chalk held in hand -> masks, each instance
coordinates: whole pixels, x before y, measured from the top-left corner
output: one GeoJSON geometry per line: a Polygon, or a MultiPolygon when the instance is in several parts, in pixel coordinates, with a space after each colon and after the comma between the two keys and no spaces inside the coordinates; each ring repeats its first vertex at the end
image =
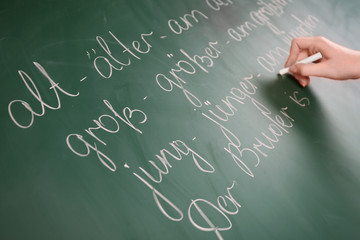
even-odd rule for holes
{"type": "MultiPolygon", "coordinates": [[[[296,64],[302,63],[305,64],[314,62],[322,58],[322,54],[319,52],[306,58],[302,60],[295,63],[296,64]]],[[[282,75],[283,75],[289,72],[289,67],[285,68],[284,68],[279,71],[279,74],[282,75]]]]}

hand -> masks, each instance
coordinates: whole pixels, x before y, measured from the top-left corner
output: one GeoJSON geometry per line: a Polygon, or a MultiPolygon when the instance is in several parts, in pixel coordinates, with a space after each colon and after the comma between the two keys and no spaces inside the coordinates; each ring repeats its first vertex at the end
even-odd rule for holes
{"type": "Polygon", "coordinates": [[[289,56],[284,66],[285,67],[290,67],[289,70],[300,84],[305,87],[309,84],[311,76],[323,77],[338,80],[355,79],[360,78],[360,51],[353,50],[342,46],[331,41],[323,37],[304,37],[302,38],[294,38],[291,44],[289,56]],[[296,62],[316,53],[319,52],[324,57],[315,63],[305,64],[295,64],[296,62]]]}

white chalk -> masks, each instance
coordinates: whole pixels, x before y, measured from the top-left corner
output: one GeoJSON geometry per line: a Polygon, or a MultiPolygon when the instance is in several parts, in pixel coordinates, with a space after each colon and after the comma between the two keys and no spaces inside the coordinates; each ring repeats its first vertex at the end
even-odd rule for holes
{"type": "MultiPolygon", "coordinates": [[[[296,64],[302,63],[305,64],[314,62],[322,58],[322,56],[320,52],[317,53],[306,58],[302,60],[295,63],[296,64]]],[[[279,71],[279,74],[282,75],[283,75],[289,72],[289,67],[285,68],[284,68],[279,71]]]]}

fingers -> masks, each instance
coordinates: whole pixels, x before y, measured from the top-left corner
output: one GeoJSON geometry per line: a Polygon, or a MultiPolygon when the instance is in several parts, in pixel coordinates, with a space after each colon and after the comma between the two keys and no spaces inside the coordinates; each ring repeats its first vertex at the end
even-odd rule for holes
{"type": "Polygon", "coordinates": [[[297,60],[298,60],[316,53],[317,52],[321,51],[324,45],[320,44],[326,40],[321,37],[303,37],[301,38],[297,38],[293,39],[290,47],[290,51],[289,56],[285,63],[284,67],[288,67],[295,64],[297,60]]]}
{"type": "Polygon", "coordinates": [[[290,67],[289,70],[290,72],[294,74],[304,76],[308,76],[327,77],[329,71],[329,67],[327,66],[326,62],[319,62],[321,63],[311,64],[296,64],[290,67]]]}
{"type": "Polygon", "coordinates": [[[325,77],[329,78],[331,74],[331,69],[329,72],[329,65],[324,62],[319,62],[321,63],[313,64],[296,64],[290,67],[289,70],[294,76],[301,86],[306,87],[310,82],[310,77],[308,76],[325,77]]]}
{"type": "Polygon", "coordinates": [[[297,74],[293,74],[294,78],[298,81],[301,86],[304,87],[308,86],[310,82],[310,77],[306,76],[299,75],[297,74]]]}
{"type": "Polygon", "coordinates": [[[284,66],[287,67],[288,67],[294,64],[299,58],[300,53],[306,52],[311,45],[310,44],[310,40],[307,38],[294,38],[291,43],[289,55],[287,60],[286,61],[284,66]]]}

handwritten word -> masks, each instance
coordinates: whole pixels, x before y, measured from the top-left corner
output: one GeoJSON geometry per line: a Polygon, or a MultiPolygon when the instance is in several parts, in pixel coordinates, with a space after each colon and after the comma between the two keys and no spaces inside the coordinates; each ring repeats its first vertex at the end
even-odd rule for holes
{"type": "Polygon", "coordinates": [[[277,35],[281,35],[282,41],[290,45],[293,38],[307,36],[312,36],[313,33],[315,28],[317,27],[317,23],[319,22],[319,19],[314,16],[310,15],[308,16],[304,19],[303,20],[299,18],[293,14],[291,14],[292,18],[296,20],[299,24],[298,26],[288,32],[283,31],[277,35]]]}
{"type": "Polygon", "coordinates": [[[248,21],[246,21],[246,22],[235,28],[228,28],[227,33],[228,31],[228,34],[232,39],[237,41],[239,42],[243,40],[245,38],[250,35],[250,32],[252,32],[254,28],[258,28],[256,27],[258,26],[248,21]]]}
{"type": "Polygon", "coordinates": [[[258,64],[263,67],[263,68],[269,72],[275,72],[277,66],[283,62],[282,60],[280,63],[279,59],[286,59],[289,53],[288,51],[283,49],[284,48],[277,47],[273,50],[270,50],[266,55],[265,57],[261,56],[260,55],[257,59],[258,64]]]}
{"type": "MultiPolygon", "coordinates": [[[[162,165],[162,169],[158,166],[152,161],[148,161],[158,172],[158,179],[152,176],[145,170],[141,167],[138,168],[153,182],[156,183],[162,183],[162,176],[169,174],[169,168],[172,168],[172,166],[169,162],[165,153],[169,156],[175,160],[179,161],[183,159],[183,156],[188,156],[190,153],[197,168],[202,172],[211,173],[215,172],[215,168],[205,159],[183,142],[184,141],[176,140],[172,142],[171,141],[170,145],[175,151],[177,153],[172,153],[165,149],[160,150],[160,155],[156,155],[162,165]]],[[[171,201],[161,193],[152,185],[145,179],[137,173],[133,171],[133,175],[135,176],[143,183],[152,190],[154,200],[156,204],[162,213],[169,219],[173,221],[181,221],[183,218],[183,212],[171,201]],[[172,209],[171,213],[175,212],[176,216],[169,213],[164,209],[172,209]],[[166,208],[162,205],[166,203],[168,205],[166,208]],[[162,200],[163,204],[158,200],[160,199],[162,200]]]]}
{"type": "Polygon", "coordinates": [[[212,173],[215,171],[214,167],[207,161],[197,153],[186,145],[185,143],[179,140],[176,140],[169,144],[176,151],[176,155],[165,149],[160,150],[160,155],[156,155],[162,165],[162,170],[153,160],[147,161],[157,170],[154,170],[158,172],[158,179],[156,179],[147,171],[141,167],[138,168],[151,180],[156,183],[161,183],[163,174],[168,174],[169,170],[172,166],[167,159],[165,153],[171,157],[176,160],[182,160],[182,155],[186,156],[191,153],[192,158],[197,168],[203,172],[212,173]],[[201,166],[201,163],[205,164],[205,167],[201,166]],[[180,147],[184,147],[183,151],[180,147]]]}
{"type": "Polygon", "coordinates": [[[127,67],[131,65],[131,58],[134,58],[140,60],[139,54],[145,54],[149,53],[152,46],[146,39],[147,37],[151,36],[154,32],[140,34],[140,39],[141,37],[142,42],[136,41],[132,41],[132,46],[135,51],[132,50],[123,43],[110,31],[108,32],[112,37],[118,44],[121,48],[116,50],[117,51],[111,51],[109,46],[105,40],[101,36],[97,36],[96,39],[101,48],[103,49],[107,56],[98,56],[93,60],[93,64],[98,74],[102,77],[107,79],[112,76],[113,70],[120,71],[127,67]],[[119,57],[114,57],[114,52],[118,54],[127,53],[124,59],[119,60],[119,57]]]}
{"type": "Polygon", "coordinates": [[[255,11],[251,11],[249,14],[252,21],[246,21],[242,24],[235,27],[227,28],[227,32],[230,38],[234,40],[239,42],[250,35],[251,32],[256,28],[260,26],[266,26],[272,31],[277,34],[282,33],[279,29],[270,22],[270,17],[276,16],[279,17],[284,14],[284,8],[287,4],[293,0],[273,0],[270,2],[266,2],[261,0],[256,2],[261,7],[255,11]]]}
{"type": "Polygon", "coordinates": [[[234,87],[230,91],[230,95],[225,97],[224,99],[221,99],[221,101],[224,105],[224,107],[223,107],[218,104],[214,105],[216,109],[215,110],[207,110],[210,116],[211,115],[221,121],[225,122],[229,121],[229,117],[233,117],[238,110],[234,105],[238,104],[243,105],[246,98],[246,94],[252,95],[256,93],[256,91],[257,87],[249,80],[253,80],[253,75],[248,76],[250,77],[245,77],[242,81],[238,82],[242,89],[234,87]],[[215,111],[218,112],[219,113],[215,113],[215,111]]]}
{"type": "Polygon", "coordinates": [[[187,60],[180,60],[174,65],[177,67],[170,69],[169,74],[174,78],[172,79],[164,74],[160,73],[156,75],[156,81],[159,87],[165,91],[170,92],[174,90],[174,86],[180,89],[184,94],[188,100],[191,104],[197,107],[201,107],[202,103],[196,96],[183,86],[188,83],[178,75],[181,73],[185,73],[191,75],[195,74],[197,71],[195,66],[207,73],[208,73],[207,67],[208,68],[214,67],[214,63],[213,59],[218,59],[221,53],[215,46],[219,43],[217,41],[215,42],[208,42],[208,47],[204,48],[205,55],[201,56],[197,55],[190,56],[185,50],[181,49],[179,50],[181,54],[187,58],[187,60]]]}
{"type": "Polygon", "coordinates": [[[28,102],[21,100],[14,100],[9,103],[8,107],[8,111],[10,116],[12,120],[18,127],[23,128],[28,128],[32,126],[34,121],[35,116],[41,117],[45,115],[45,109],[47,108],[53,110],[59,110],[61,107],[61,102],[58,91],[70,97],[77,97],[80,93],[72,94],[66,91],[59,86],[59,83],[57,83],[52,79],[44,68],[38,62],[33,62],[36,67],[40,72],[49,82],[51,86],[49,89],[53,91],[57,100],[57,106],[52,106],[48,104],[43,100],[39,91],[37,87],[34,82],[28,74],[22,70],[19,70],[18,72],[24,83],[27,89],[31,94],[40,104],[41,108],[41,112],[37,112],[32,108],[28,102]],[[13,112],[13,105],[16,103],[20,103],[30,114],[30,118],[27,123],[20,123],[14,115],[13,112]]]}
{"type": "Polygon", "coordinates": [[[257,24],[262,26],[269,23],[270,18],[268,17],[275,16],[280,17],[284,12],[284,7],[290,2],[294,2],[291,0],[271,0],[270,2],[266,2],[262,0],[260,0],[256,2],[258,3],[257,4],[262,7],[255,11],[251,11],[249,14],[252,20],[257,24]]]}
{"type": "Polygon", "coordinates": [[[207,5],[212,9],[216,11],[220,11],[222,6],[228,6],[229,4],[233,4],[233,1],[231,0],[206,0],[207,5]]]}
{"type": "Polygon", "coordinates": [[[193,10],[192,9],[191,14],[186,14],[182,17],[180,17],[180,19],[184,25],[183,27],[178,21],[177,21],[173,19],[168,20],[168,25],[171,31],[176,34],[182,34],[183,31],[186,31],[190,29],[193,25],[190,20],[187,19],[189,18],[196,22],[194,23],[199,23],[199,21],[195,14],[196,13],[205,19],[208,19],[208,17],[203,13],[198,10],[193,10]]]}
{"type": "Polygon", "coordinates": [[[243,207],[239,203],[233,196],[230,191],[233,189],[236,183],[237,182],[233,181],[232,186],[227,188],[227,195],[217,197],[217,206],[209,201],[204,199],[200,199],[192,200],[189,206],[188,211],[188,216],[190,221],[193,226],[202,231],[210,232],[214,232],[219,240],[223,239],[223,238],[220,232],[230,230],[232,227],[232,223],[227,215],[235,215],[239,212],[239,208],[243,207]],[[204,226],[200,225],[193,216],[193,212],[198,212],[202,219],[200,221],[202,225],[204,222],[209,226],[204,226]],[[213,221],[220,218],[224,220],[217,220],[221,223],[227,222],[225,226],[220,226],[213,221]],[[215,218],[213,212],[209,213],[207,214],[204,209],[207,211],[212,210],[218,215],[215,218]],[[209,217],[210,213],[213,219],[212,221],[209,217]],[[205,205],[205,208],[201,208],[201,205],[205,205]]]}
{"type": "Polygon", "coordinates": [[[263,115],[271,121],[267,129],[269,132],[267,135],[264,131],[260,132],[261,136],[266,140],[260,140],[255,137],[256,143],[253,144],[253,148],[258,152],[265,157],[269,156],[261,150],[260,147],[264,147],[271,150],[275,149],[274,143],[278,143],[281,136],[285,133],[289,133],[288,128],[292,128],[295,120],[287,114],[288,107],[282,107],[280,111],[279,111],[281,115],[274,115],[272,117],[272,112],[262,104],[260,106],[256,106],[261,112],[262,116],[263,115]],[[287,120],[287,122],[284,121],[287,120]]]}
{"type": "MultiPolygon", "coordinates": [[[[267,144],[257,138],[254,139],[258,142],[253,144],[253,148],[259,152],[259,153],[265,157],[269,156],[263,151],[259,149],[264,146],[266,149],[273,150],[275,147],[274,143],[279,142],[279,137],[283,135],[284,132],[289,133],[285,128],[292,128],[295,120],[289,116],[286,112],[288,109],[288,107],[282,107],[280,112],[285,119],[287,119],[287,124],[285,123],[283,118],[279,115],[276,115],[273,121],[269,124],[268,129],[271,135],[273,136],[269,136],[262,132],[261,133],[262,136],[266,138],[267,144]]],[[[302,107],[310,106],[310,100],[306,97],[301,97],[300,100],[298,96],[299,92],[295,90],[289,97],[293,102],[302,107]]],[[[268,112],[261,112],[267,116],[271,116],[271,112],[267,109],[262,110],[268,112]]]]}
{"type": "MultiPolygon", "coordinates": [[[[138,127],[134,126],[134,123],[130,120],[140,121],[137,123],[144,124],[147,120],[147,115],[142,111],[138,109],[131,109],[128,107],[124,107],[122,112],[122,116],[117,112],[108,100],[103,100],[108,109],[111,111],[113,116],[106,114],[100,116],[97,120],[93,120],[96,126],[94,127],[90,127],[85,130],[86,133],[100,143],[106,146],[106,142],[99,138],[94,132],[98,130],[102,130],[109,133],[114,134],[119,133],[120,127],[117,118],[130,127],[135,131],[141,134],[143,133],[138,127]],[[135,114],[140,116],[135,118],[135,114]]],[[[85,157],[90,156],[91,150],[95,151],[98,158],[102,164],[110,170],[114,172],[117,168],[115,163],[109,157],[99,150],[97,146],[95,140],[92,144],[85,140],[83,136],[79,134],[72,133],[67,136],[66,141],[67,145],[72,152],[77,155],[81,157],[85,157]],[[86,151],[81,152],[81,148],[83,151],[85,146],[86,151]],[[84,145],[80,148],[79,145],[84,145]],[[74,145],[76,145],[76,150],[74,145]]]]}
{"type": "Polygon", "coordinates": [[[291,94],[289,97],[293,102],[302,107],[305,107],[310,105],[310,101],[309,98],[305,97],[303,97],[299,99],[298,100],[298,96],[299,92],[298,91],[294,91],[292,96],[291,94]]]}

